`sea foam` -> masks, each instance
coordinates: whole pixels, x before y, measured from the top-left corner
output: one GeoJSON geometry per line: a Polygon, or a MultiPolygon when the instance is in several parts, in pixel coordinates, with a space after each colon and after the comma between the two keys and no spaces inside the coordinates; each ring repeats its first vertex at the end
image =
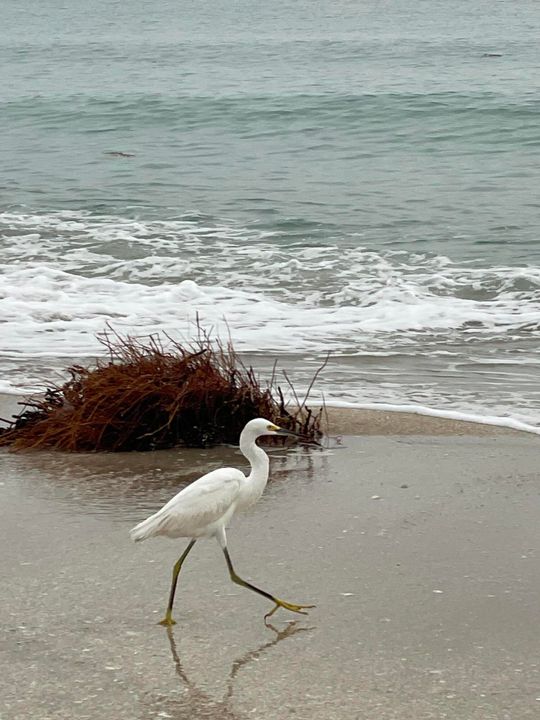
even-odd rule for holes
{"type": "Polygon", "coordinates": [[[40,370],[66,365],[62,359],[90,357],[103,351],[95,336],[110,323],[118,332],[142,335],[163,331],[175,337],[190,338],[195,320],[225,337],[230,336],[240,353],[295,357],[297,367],[330,351],[334,354],[324,389],[328,400],[410,402],[419,401],[431,406],[453,404],[456,411],[493,414],[493,410],[513,414],[524,411],[536,421],[533,401],[526,391],[537,383],[540,354],[535,337],[540,324],[540,268],[524,266],[489,266],[478,261],[456,263],[444,255],[369,248],[358,235],[323,237],[315,231],[301,238],[197,217],[179,217],[167,220],[143,220],[76,212],[37,214],[14,211],[0,215],[1,244],[0,251],[0,318],[2,333],[0,352],[4,389],[35,387],[36,373],[30,361],[41,359],[40,370]]]}

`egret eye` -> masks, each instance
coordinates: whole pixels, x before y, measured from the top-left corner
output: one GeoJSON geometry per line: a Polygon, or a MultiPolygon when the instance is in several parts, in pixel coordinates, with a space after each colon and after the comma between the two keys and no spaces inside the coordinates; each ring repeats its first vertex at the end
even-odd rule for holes
{"type": "Polygon", "coordinates": [[[276,432],[280,430],[280,428],[274,425],[268,425],[267,428],[267,430],[271,431],[275,431],[276,432]]]}

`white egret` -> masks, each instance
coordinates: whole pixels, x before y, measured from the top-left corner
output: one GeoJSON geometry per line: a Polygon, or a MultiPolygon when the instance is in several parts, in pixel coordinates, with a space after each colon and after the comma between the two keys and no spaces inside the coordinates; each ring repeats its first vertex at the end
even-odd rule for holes
{"type": "Polygon", "coordinates": [[[237,468],[221,468],[208,473],[182,490],[154,514],[134,527],[130,532],[132,539],[138,541],[161,535],[173,538],[190,538],[190,542],[173,568],[172,581],[165,618],[160,623],[166,626],[173,625],[172,610],[178,577],[183,563],[198,538],[216,538],[225,556],[231,580],[235,583],[256,592],[275,603],[274,607],[265,617],[269,617],[280,607],[297,613],[306,614],[304,610],[315,606],[294,604],[282,600],[242,579],[236,574],[227,548],[226,527],[236,511],[248,508],[260,498],[267,483],[269,472],[269,457],[256,443],[257,438],[266,435],[296,435],[262,418],[258,418],[247,423],[240,436],[240,450],[250,463],[252,472],[247,476],[237,468]]]}

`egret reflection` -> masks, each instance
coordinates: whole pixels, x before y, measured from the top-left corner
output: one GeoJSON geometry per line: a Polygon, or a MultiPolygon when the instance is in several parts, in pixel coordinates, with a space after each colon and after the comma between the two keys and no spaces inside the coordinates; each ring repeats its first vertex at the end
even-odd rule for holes
{"type": "Polygon", "coordinates": [[[167,636],[176,674],[180,681],[183,690],[180,696],[176,696],[158,699],[156,705],[152,708],[153,712],[164,717],[168,716],[174,720],[243,720],[249,715],[233,709],[232,705],[235,686],[235,682],[241,671],[278,643],[297,634],[311,631],[314,627],[303,627],[298,625],[297,621],[293,621],[283,629],[279,630],[268,622],[267,627],[274,633],[274,637],[253,650],[248,651],[232,662],[230,671],[226,681],[226,689],[221,699],[212,697],[209,692],[200,688],[189,676],[179,652],[172,628],[167,628],[167,636]]]}

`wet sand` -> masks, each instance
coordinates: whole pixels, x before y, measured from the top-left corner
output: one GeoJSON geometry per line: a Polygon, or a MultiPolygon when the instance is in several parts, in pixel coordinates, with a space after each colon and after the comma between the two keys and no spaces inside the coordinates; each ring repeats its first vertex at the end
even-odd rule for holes
{"type": "Polygon", "coordinates": [[[171,567],[184,545],[181,541],[154,540],[135,546],[128,539],[128,528],[170,497],[180,484],[219,464],[245,465],[235,449],[114,455],[0,454],[1,585],[0,686],[2,720],[173,718],[177,720],[265,718],[308,720],[424,720],[531,720],[540,714],[540,665],[537,627],[540,591],[539,437],[517,433],[491,436],[394,436],[344,437],[343,444],[327,450],[273,450],[272,480],[262,501],[248,514],[236,517],[229,533],[230,551],[240,574],[290,601],[317,603],[308,617],[298,618],[282,610],[273,617],[274,629],[264,627],[262,616],[270,607],[261,597],[231,584],[218,546],[210,541],[197,543],[181,576],[173,633],[157,625],[166,602],[171,567]]]}
{"type": "Polygon", "coordinates": [[[519,431],[503,427],[441,417],[437,417],[408,412],[331,407],[325,409],[323,426],[328,434],[359,435],[415,435],[452,436],[473,435],[478,437],[513,434],[519,431]]]}

